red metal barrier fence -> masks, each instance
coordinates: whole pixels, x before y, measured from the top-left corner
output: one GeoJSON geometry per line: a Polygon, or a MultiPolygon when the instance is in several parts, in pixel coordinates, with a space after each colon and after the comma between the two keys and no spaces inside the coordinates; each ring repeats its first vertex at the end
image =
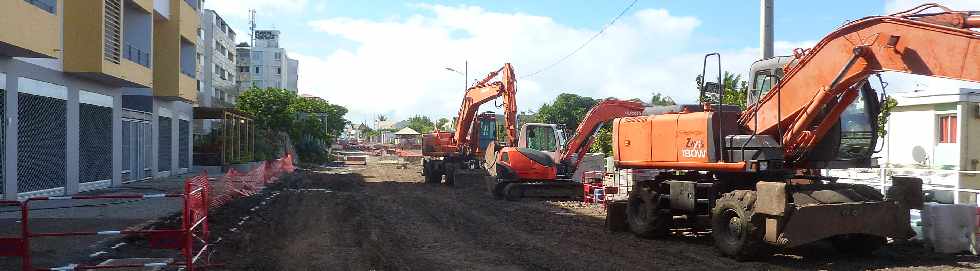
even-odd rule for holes
{"type": "Polygon", "coordinates": [[[15,206],[20,209],[21,221],[20,236],[0,237],[0,257],[20,257],[22,264],[22,271],[61,270],[79,270],[176,266],[183,266],[188,271],[221,265],[203,261],[201,257],[211,250],[209,243],[208,210],[222,205],[236,198],[254,195],[268,184],[276,182],[281,174],[295,171],[291,155],[287,154],[283,158],[264,162],[244,175],[232,169],[222,179],[224,191],[214,194],[206,172],[186,179],[183,193],[115,195],[35,197],[20,201],[0,201],[0,206],[15,206]],[[30,203],[40,201],[74,200],[135,199],[153,199],[155,198],[182,198],[181,227],[176,229],[130,230],[111,230],[56,232],[32,232],[30,228],[30,203]],[[148,237],[149,247],[155,249],[171,249],[180,251],[181,261],[138,264],[100,265],[69,264],[61,267],[45,268],[36,268],[32,265],[30,239],[82,236],[119,235],[125,236],[142,235],[148,237]]]}
{"type": "Polygon", "coordinates": [[[7,206],[19,206],[21,215],[21,227],[20,236],[0,238],[0,256],[9,257],[21,257],[22,271],[41,270],[75,270],[98,269],[152,267],[157,266],[184,266],[188,270],[209,266],[209,263],[201,263],[201,257],[208,249],[208,227],[207,223],[208,206],[207,201],[210,188],[206,173],[186,179],[183,193],[175,194],[145,194],[90,196],[67,196],[35,197],[20,201],[1,201],[0,205],[7,206]],[[181,227],[177,229],[75,231],[66,232],[32,232],[30,228],[30,203],[40,201],[74,200],[127,199],[153,199],[156,198],[183,198],[182,220],[181,227]],[[91,236],[93,235],[143,235],[148,236],[150,248],[159,249],[172,249],[181,251],[182,262],[164,262],[140,264],[110,265],[98,265],[68,264],[62,267],[44,268],[35,268],[32,264],[30,243],[33,238],[50,238],[80,236],[91,236]]]}

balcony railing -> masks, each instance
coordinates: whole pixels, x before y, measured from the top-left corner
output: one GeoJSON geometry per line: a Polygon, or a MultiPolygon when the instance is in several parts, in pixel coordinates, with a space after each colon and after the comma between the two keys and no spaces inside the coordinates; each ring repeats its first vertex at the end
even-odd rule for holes
{"type": "Polygon", "coordinates": [[[193,79],[196,79],[196,76],[194,71],[189,71],[185,69],[181,69],[181,73],[188,76],[193,79]]]}
{"type": "Polygon", "coordinates": [[[55,14],[56,12],[56,5],[53,4],[54,1],[36,0],[24,0],[24,1],[50,13],[55,14]]]}
{"type": "Polygon", "coordinates": [[[151,60],[149,52],[145,52],[141,49],[134,46],[130,44],[126,44],[126,48],[124,52],[124,57],[129,60],[145,67],[150,68],[151,60]]]}

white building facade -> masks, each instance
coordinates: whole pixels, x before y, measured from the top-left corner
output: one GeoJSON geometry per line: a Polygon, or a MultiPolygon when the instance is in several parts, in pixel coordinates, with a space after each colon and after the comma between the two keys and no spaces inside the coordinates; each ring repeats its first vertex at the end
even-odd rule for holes
{"type": "Polygon", "coordinates": [[[279,47],[280,31],[276,30],[259,30],[255,32],[255,40],[251,47],[238,47],[238,85],[239,91],[244,91],[253,87],[262,88],[275,88],[288,89],[296,93],[296,89],[290,89],[290,67],[286,49],[279,47]]]}
{"type": "Polygon", "coordinates": [[[887,134],[879,140],[881,150],[877,155],[881,169],[832,170],[831,175],[854,181],[888,185],[889,176],[902,175],[916,176],[923,179],[929,200],[944,203],[978,204],[978,192],[980,187],[980,125],[980,89],[957,87],[928,89],[893,94],[898,104],[892,111],[886,126],[887,134]]]}
{"type": "Polygon", "coordinates": [[[202,15],[201,21],[202,35],[199,48],[202,54],[201,66],[199,79],[201,83],[201,90],[199,94],[199,105],[205,107],[233,107],[238,94],[236,83],[237,73],[235,42],[236,34],[223,18],[214,11],[205,9],[202,15]]]}

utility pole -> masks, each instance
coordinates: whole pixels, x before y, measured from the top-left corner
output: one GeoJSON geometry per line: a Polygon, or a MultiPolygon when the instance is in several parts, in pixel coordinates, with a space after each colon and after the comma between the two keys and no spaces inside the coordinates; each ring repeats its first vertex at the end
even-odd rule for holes
{"type": "Polygon", "coordinates": [[[468,60],[464,60],[464,94],[468,87],[468,60]]]}
{"type": "Polygon", "coordinates": [[[762,59],[772,58],[774,54],[773,47],[774,32],[773,27],[773,12],[774,0],[760,0],[761,7],[760,8],[760,46],[762,54],[762,59]]]}

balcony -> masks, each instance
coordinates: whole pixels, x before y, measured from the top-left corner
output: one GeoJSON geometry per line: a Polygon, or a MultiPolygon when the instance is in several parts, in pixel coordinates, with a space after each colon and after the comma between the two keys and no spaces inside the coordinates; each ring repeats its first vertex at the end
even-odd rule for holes
{"type": "Polygon", "coordinates": [[[131,45],[132,44],[127,44],[124,52],[124,56],[126,59],[145,67],[151,68],[151,56],[149,52],[146,52],[141,49],[131,45]]]}
{"type": "Polygon", "coordinates": [[[0,2],[0,56],[43,58],[59,58],[61,25],[60,15],[57,11],[57,1],[51,0],[8,0],[0,2]]]}
{"type": "Polygon", "coordinates": [[[153,21],[153,58],[152,62],[153,68],[154,96],[166,99],[181,100],[191,102],[196,102],[198,82],[195,78],[197,73],[196,48],[197,34],[200,20],[196,10],[185,0],[165,0],[169,3],[170,11],[169,19],[158,19],[153,21]]]}
{"type": "Polygon", "coordinates": [[[186,39],[192,41],[192,43],[196,43],[200,26],[200,17],[196,8],[188,3],[187,1],[174,0],[178,5],[177,10],[179,10],[178,16],[179,24],[179,31],[181,36],[186,39]]]}
{"type": "Polygon", "coordinates": [[[151,32],[151,16],[144,11],[140,13],[132,13],[131,1],[115,0],[105,0],[101,1],[64,1],[64,55],[63,60],[65,72],[100,81],[107,84],[124,87],[152,87],[152,71],[150,67],[150,59],[148,50],[139,48],[149,48],[151,37],[144,32],[151,32]],[[123,18],[124,12],[127,18],[123,18]]]}

